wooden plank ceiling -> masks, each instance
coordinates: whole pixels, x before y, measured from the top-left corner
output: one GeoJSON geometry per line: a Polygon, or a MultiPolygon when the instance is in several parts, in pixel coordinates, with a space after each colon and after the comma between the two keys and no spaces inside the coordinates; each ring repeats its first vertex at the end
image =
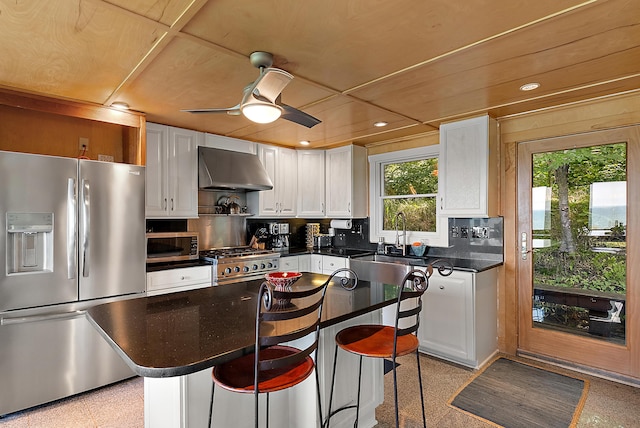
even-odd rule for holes
{"type": "Polygon", "coordinates": [[[433,131],[444,121],[486,112],[498,117],[640,88],[640,8],[637,0],[584,1],[572,0],[470,0],[461,2],[397,0],[308,0],[245,1],[229,0],[50,0],[0,1],[0,86],[27,92],[106,105],[122,100],[152,121],[261,142],[297,146],[300,140],[310,140],[312,147],[327,147],[351,142],[366,144],[433,131]],[[284,102],[316,116],[323,122],[310,130],[282,119],[267,125],[254,124],[243,117],[220,114],[194,115],[179,111],[186,108],[231,107],[241,101],[242,89],[259,75],[247,58],[258,49],[275,54],[275,66],[289,71],[296,77],[281,95],[284,102]],[[518,87],[527,82],[540,82],[540,89],[522,93],[518,87]],[[372,126],[375,121],[389,122],[383,129],[372,126]]]}

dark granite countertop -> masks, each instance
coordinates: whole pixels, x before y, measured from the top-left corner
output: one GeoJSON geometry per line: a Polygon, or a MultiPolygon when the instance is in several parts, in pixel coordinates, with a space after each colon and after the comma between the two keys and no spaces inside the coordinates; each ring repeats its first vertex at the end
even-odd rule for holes
{"type": "Polygon", "coordinates": [[[280,251],[281,257],[304,255],[305,254],[317,254],[322,255],[343,257],[348,258],[357,257],[374,254],[375,250],[360,249],[343,247],[325,247],[323,248],[315,248],[311,249],[307,248],[291,248],[286,251],[280,251]]]}
{"type": "MultiPolygon", "coordinates": [[[[476,258],[449,257],[445,256],[428,256],[419,257],[411,255],[399,256],[408,264],[415,266],[427,266],[437,260],[444,260],[453,266],[454,270],[473,272],[480,272],[494,268],[503,264],[503,261],[499,260],[476,258]]],[[[281,252],[281,257],[309,254],[316,254],[356,258],[375,254],[375,251],[371,250],[347,248],[326,248],[309,250],[311,249],[292,249],[287,252],[281,252]]]]}
{"type": "Polygon", "coordinates": [[[438,265],[438,260],[443,260],[447,262],[452,266],[454,270],[473,272],[481,272],[503,265],[503,261],[479,259],[449,258],[445,257],[425,257],[421,258],[416,258],[410,262],[412,266],[426,266],[432,263],[436,268],[438,265]]]}
{"type": "MultiPolygon", "coordinates": [[[[247,282],[114,302],[96,306],[88,310],[88,317],[110,344],[138,375],[148,377],[167,377],[184,375],[205,369],[252,351],[254,343],[256,296],[262,280],[247,282]]],[[[397,294],[397,286],[360,281],[354,291],[344,290],[337,281],[332,281],[327,291],[323,313],[322,328],[326,327],[392,304],[397,294]]],[[[295,286],[306,287],[321,285],[329,276],[318,274],[304,273],[295,286]]]]}

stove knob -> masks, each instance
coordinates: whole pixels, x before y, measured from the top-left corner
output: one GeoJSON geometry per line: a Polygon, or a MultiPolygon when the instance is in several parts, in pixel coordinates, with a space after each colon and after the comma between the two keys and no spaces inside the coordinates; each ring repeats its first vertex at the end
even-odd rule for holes
{"type": "Polygon", "coordinates": [[[230,274],[231,272],[231,268],[225,268],[224,270],[224,274],[230,274]]]}
{"type": "Polygon", "coordinates": [[[257,264],[253,264],[252,268],[253,270],[257,270],[258,269],[258,265],[257,264]]]}
{"type": "Polygon", "coordinates": [[[268,268],[273,268],[273,264],[272,263],[268,263],[268,268]]]}
{"type": "Polygon", "coordinates": [[[265,264],[263,263],[260,265],[260,269],[265,269],[265,264]]]}
{"type": "Polygon", "coordinates": [[[245,272],[249,272],[250,268],[248,266],[244,266],[243,271],[245,272]]]}
{"type": "Polygon", "coordinates": [[[238,273],[239,271],[240,273],[240,268],[241,267],[238,266],[234,267],[234,272],[238,273]]]}

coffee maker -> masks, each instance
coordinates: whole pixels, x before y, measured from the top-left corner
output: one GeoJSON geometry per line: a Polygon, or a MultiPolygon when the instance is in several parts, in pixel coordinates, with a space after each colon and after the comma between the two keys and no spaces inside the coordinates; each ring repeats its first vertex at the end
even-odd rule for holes
{"type": "Polygon", "coordinates": [[[267,228],[269,235],[269,239],[267,245],[272,249],[278,251],[285,251],[289,249],[289,233],[290,235],[289,223],[269,223],[267,228]]]}

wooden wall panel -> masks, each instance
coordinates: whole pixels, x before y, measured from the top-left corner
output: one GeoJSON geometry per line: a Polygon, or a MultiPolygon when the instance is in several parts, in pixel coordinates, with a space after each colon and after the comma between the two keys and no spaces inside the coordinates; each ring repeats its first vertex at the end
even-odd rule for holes
{"type": "Polygon", "coordinates": [[[432,133],[425,134],[412,138],[406,138],[384,142],[385,143],[377,143],[366,145],[368,156],[373,155],[391,152],[408,149],[433,145],[439,144],[439,132],[430,132],[432,133]]]}
{"type": "Polygon", "coordinates": [[[99,154],[113,156],[115,162],[124,162],[123,143],[123,127],[119,125],[17,108],[0,105],[0,150],[51,155],[66,157],[77,157],[82,153],[79,149],[79,137],[89,138],[89,150],[85,155],[96,161],[99,154]]]}
{"type": "MultiPolygon", "coordinates": [[[[501,193],[502,214],[504,215],[504,229],[505,263],[501,271],[499,283],[499,348],[502,353],[515,354],[518,346],[517,326],[518,312],[517,269],[518,246],[517,231],[517,146],[518,142],[541,139],[592,131],[640,124],[640,91],[627,94],[600,98],[567,106],[498,119],[500,127],[502,173],[504,178],[501,193]]],[[[640,200],[629,199],[629,210],[639,210],[640,200]]],[[[637,348],[640,344],[640,337],[629,338],[637,348]]],[[[630,169],[629,174],[636,176],[640,171],[630,169]]]]}

